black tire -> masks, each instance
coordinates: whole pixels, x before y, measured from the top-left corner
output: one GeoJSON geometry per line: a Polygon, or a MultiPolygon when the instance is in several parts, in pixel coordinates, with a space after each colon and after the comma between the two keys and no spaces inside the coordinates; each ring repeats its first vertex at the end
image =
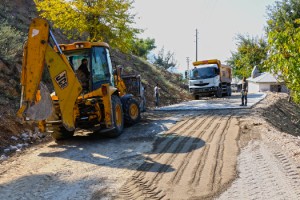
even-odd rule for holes
{"type": "Polygon", "coordinates": [[[125,124],[127,125],[131,125],[135,124],[139,122],[141,118],[141,114],[140,109],[138,102],[134,99],[133,98],[129,98],[125,103],[123,106],[124,112],[124,116],[125,124]]]}
{"type": "Polygon", "coordinates": [[[51,135],[52,138],[56,141],[65,139],[69,138],[73,136],[75,131],[69,131],[62,125],[51,124],[47,126],[47,130],[51,135]]]}
{"type": "Polygon", "coordinates": [[[119,97],[115,95],[112,95],[111,98],[112,104],[113,124],[114,130],[107,132],[106,132],[103,134],[107,137],[111,137],[112,138],[120,136],[122,134],[124,127],[124,118],[122,105],[121,101],[119,97]]]}
{"type": "Polygon", "coordinates": [[[199,95],[195,95],[194,98],[195,100],[199,100],[199,95]]]}
{"type": "Polygon", "coordinates": [[[222,88],[220,87],[218,87],[216,93],[215,91],[215,95],[217,98],[221,98],[222,96],[222,88]]]}

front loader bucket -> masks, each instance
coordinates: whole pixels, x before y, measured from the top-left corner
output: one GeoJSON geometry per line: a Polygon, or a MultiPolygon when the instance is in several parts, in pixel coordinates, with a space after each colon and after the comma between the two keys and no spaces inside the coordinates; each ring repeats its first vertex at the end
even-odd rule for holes
{"type": "Polygon", "coordinates": [[[42,83],[40,83],[40,96],[38,96],[38,100],[37,103],[32,106],[29,107],[25,113],[25,117],[30,119],[31,120],[35,120],[39,121],[47,119],[52,113],[54,109],[48,88],[42,83]]]}

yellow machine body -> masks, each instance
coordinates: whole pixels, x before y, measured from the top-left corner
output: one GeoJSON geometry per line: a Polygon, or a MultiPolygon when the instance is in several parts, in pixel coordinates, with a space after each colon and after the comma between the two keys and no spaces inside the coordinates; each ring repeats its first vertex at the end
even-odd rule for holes
{"type": "MultiPolygon", "coordinates": [[[[82,92],[83,88],[67,58],[64,53],[80,49],[90,49],[95,46],[109,48],[108,44],[101,42],[92,43],[90,42],[78,42],[71,44],[60,44],[62,45],[52,47],[49,43],[49,39],[50,31],[48,21],[37,18],[32,21],[29,29],[28,40],[24,48],[21,81],[22,89],[21,106],[17,114],[20,117],[28,120],[27,112],[30,109],[34,110],[35,102],[44,101],[40,97],[39,93],[41,80],[45,65],[48,68],[54,89],[54,95],[51,96],[54,107],[54,109],[60,120],[56,121],[62,124],[69,132],[76,128],[76,120],[80,115],[81,111],[78,105],[91,106],[95,111],[90,114],[89,119],[98,121],[103,120],[106,128],[112,128],[113,122],[112,106],[111,97],[117,90],[113,85],[107,84],[102,84],[100,88],[94,90],[84,94],[82,92]],[[99,104],[95,104],[91,99],[96,98],[100,99],[104,108],[104,112],[102,112],[99,104]],[[62,51],[58,51],[60,47],[62,51]]],[[[38,121],[40,129],[45,129],[46,123],[54,123],[53,119],[38,119],[32,118],[29,120],[38,121]]],[[[35,110],[36,112],[40,112],[39,110],[35,110]]]]}

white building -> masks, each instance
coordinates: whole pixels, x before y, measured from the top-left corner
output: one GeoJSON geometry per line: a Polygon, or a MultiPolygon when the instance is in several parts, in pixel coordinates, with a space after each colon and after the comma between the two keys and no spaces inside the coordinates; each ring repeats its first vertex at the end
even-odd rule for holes
{"type": "Polygon", "coordinates": [[[266,72],[262,73],[252,73],[252,77],[248,78],[248,92],[251,93],[263,92],[267,91],[280,92],[287,92],[287,89],[284,84],[278,81],[275,76],[269,73],[269,72],[266,72]]]}

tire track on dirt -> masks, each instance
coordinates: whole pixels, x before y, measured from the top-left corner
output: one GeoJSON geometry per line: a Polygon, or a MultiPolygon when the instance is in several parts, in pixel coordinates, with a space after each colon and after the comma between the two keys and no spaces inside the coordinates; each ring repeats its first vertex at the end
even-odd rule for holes
{"type": "MultiPolygon", "coordinates": [[[[163,165],[156,170],[156,175],[152,179],[145,181],[145,176],[147,173],[147,171],[151,171],[152,168],[155,167],[155,163],[145,163],[139,168],[140,172],[135,173],[133,176],[134,178],[131,180],[129,182],[131,186],[126,186],[122,187],[121,191],[121,195],[120,199],[127,198],[133,198],[135,199],[144,197],[148,198],[150,195],[152,199],[160,199],[165,195],[157,196],[157,195],[161,193],[157,190],[157,188],[153,182],[160,177],[158,176],[169,169],[168,163],[172,161],[176,155],[174,152],[168,162],[163,165]],[[141,181],[147,182],[147,184],[140,184],[141,181]],[[155,191],[150,193],[149,191],[155,191]],[[135,181],[139,180],[140,182],[135,181]],[[156,197],[154,194],[157,194],[156,197]]],[[[164,152],[169,152],[171,147],[176,147],[174,151],[177,153],[181,151],[183,147],[183,144],[190,138],[186,137],[182,139],[176,136],[171,138],[169,137],[163,137],[162,141],[157,144],[162,145],[165,141],[166,143],[163,149],[156,148],[153,154],[158,154],[152,158],[149,155],[147,160],[153,161],[152,160],[156,161],[162,158],[164,152]]],[[[189,128],[194,126],[198,122],[193,117],[180,123],[172,128],[166,132],[166,135],[171,135],[179,133],[183,130],[185,132],[189,130],[189,128]]]]}
{"type": "MultiPolygon", "coordinates": [[[[196,145],[197,141],[198,143],[197,138],[201,138],[198,136],[202,133],[200,131],[200,134],[199,134],[193,139],[192,144],[188,152],[192,152],[188,154],[182,162],[178,169],[179,170],[176,170],[175,174],[169,181],[169,183],[178,184],[184,171],[189,163],[190,162],[188,162],[193,155],[195,151],[191,151],[194,149],[196,149],[197,143],[196,145]]],[[[201,123],[199,123],[195,129],[191,130],[192,135],[194,135],[205,123],[208,119],[209,118],[204,118],[201,123]]],[[[214,118],[212,118],[209,122],[209,123],[213,121],[214,118]]]]}
{"type": "Polygon", "coordinates": [[[228,132],[228,129],[231,122],[231,115],[226,119],[226,123],[219,139],[219,145],[217,149],[217,154],[214,165],[212,168],[212,182],[211,191],[219,189],[220,185],[221,185],[222,173],[223,164],[224,146],[225,137],[228,132]]]}
{"type": "MultiPolygon", "coordinates": [[[[208,116],[202,115],[186,120],[175,125],[168,131],[164,135],[161,142],[155,144],[159,144],[148,157],[144,164],[140,167],[140,171],[134,174],[133,178],[128,181],[128,184],[124,185],[120,193],[120,199],[181,199],[194,198],[198,199],[207,196],[211,191],[215,192],[222,187],[223,164],[225,144],[226,140],[235,144],[236,141],[232,142],[232,138],[227,136],[230,127],[235,123],[231,120],[232,116],[232,112],[223,112],[221,113],[214,113],[208,116]],[[202,189],[204,183],[206,186],[203,192],[202,189]],[[198,189],[200,186],[201,190],[198,189]]],[[[237,129],[233,135],[239,135],[237,129]]]]}
{"type": "Polygon", "coordinates": [[[284,154],[277,150],[275,146],[270,148],[266,146],[260,141],[254,141],[242,150],[239,161],[240,178],[233,182],[232,187],[222,194],[219,199],[294,199],[300,199],[300,187],[299,189],[300,177],[296,169],[284,154]]]}
{"type": "MultiPolygon", "coordinates": [[[[164,165],[161,167],[153,178],[151,184],[156,183],[160,180],[161,180],[164,174],[164,173],[161,172],[167,172],[167,170],[171,165],[172,163],[176,158],[179,154],[184,148],[186,144],[190,144],[189,141],[192,140],[193,133],[194,133],[193,129],[198,126],[199,122],[200,124],[206,119],[201,118],[199,119],[194,119],[193,123],[190,125],[188,129],[181,130],[181,132],[179,132],[179,134],[185,136],[182,140],[181,137],[179,140],[181,140],[178,144],[179,145],[173,144],[172,146],[174,147],[171,155],[166,155],[164,160],[166,160],[165,165],[164,165]]],[[[155,160],[157,160],[159,163],[161,157],[156,157],[155,160]]],[[[192,150],[191,147],[185,152],[189,152],[192,150]]]]}

